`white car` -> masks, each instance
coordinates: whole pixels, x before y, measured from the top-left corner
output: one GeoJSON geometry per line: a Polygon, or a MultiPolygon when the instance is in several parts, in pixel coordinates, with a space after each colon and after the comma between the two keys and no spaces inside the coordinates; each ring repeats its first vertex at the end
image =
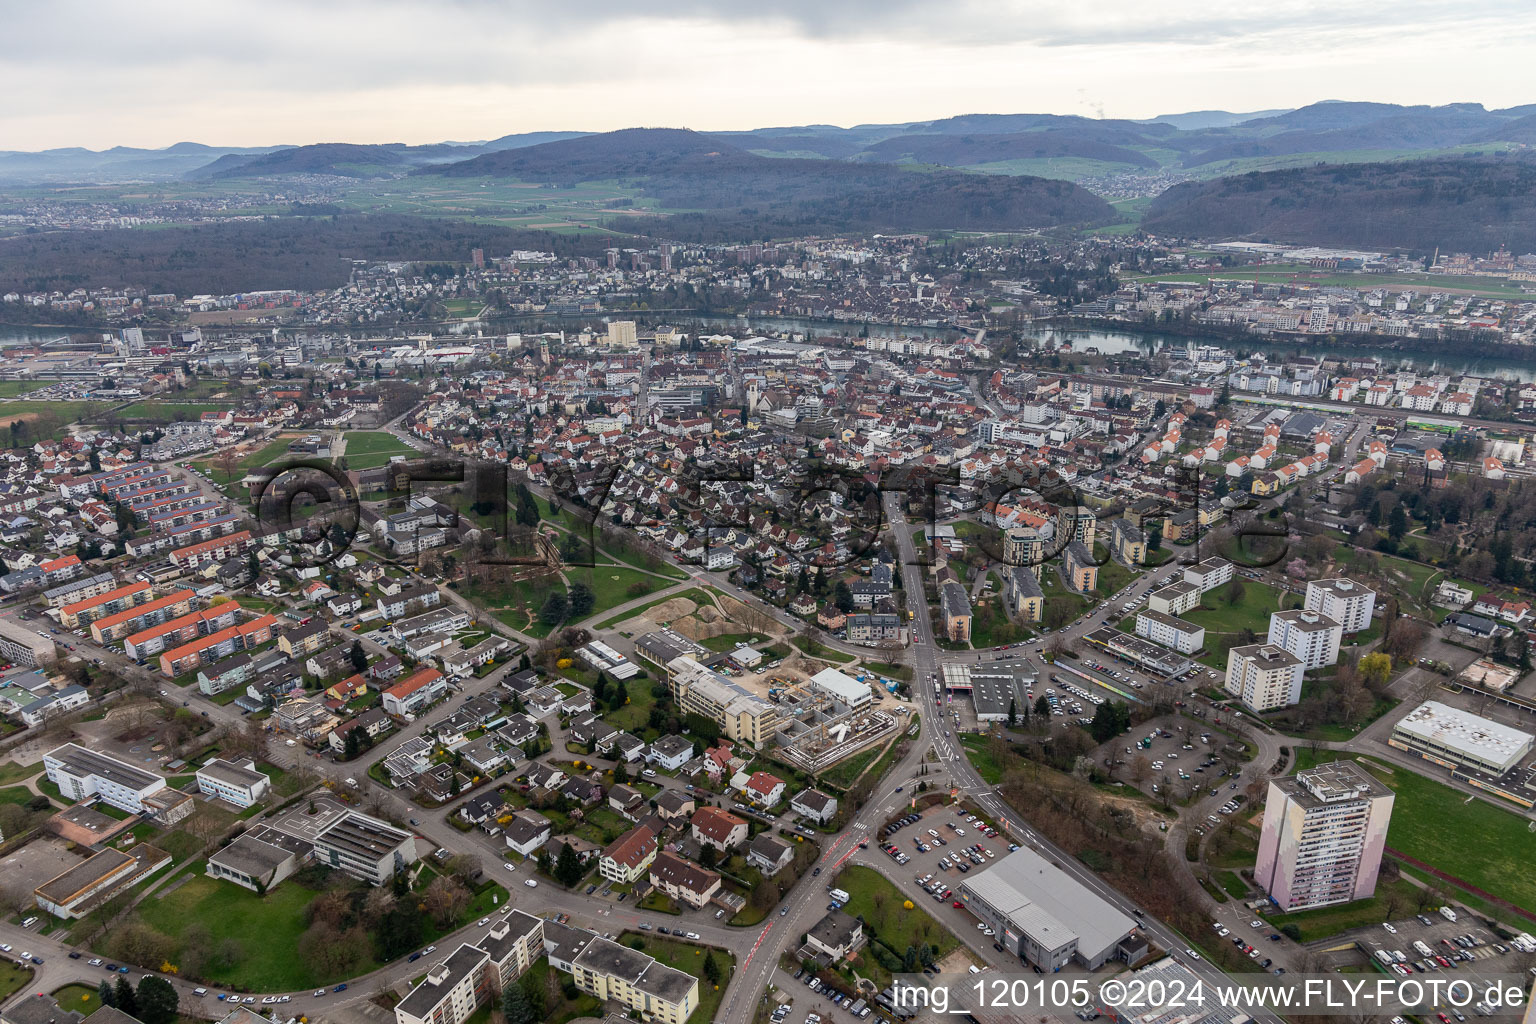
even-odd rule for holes
{"type": "Polygon", "coordinates": [[[524,885],[530,888],[536,888],[538,884],[535,879],[530,878],[525,880],[524,885]]]}
{"type": "Polygon", "coordinates": [[[1383,926],[1389,933],[1396,934],[1398,930],[1392,924],[1388,922],[1384,922],[1383,926]]]}
{"type": "Polygon", "coordinates": [[[504,862],[504,866],[507,870],[512,871],[516,871],[516,864],[510,861],[504,862]]]}

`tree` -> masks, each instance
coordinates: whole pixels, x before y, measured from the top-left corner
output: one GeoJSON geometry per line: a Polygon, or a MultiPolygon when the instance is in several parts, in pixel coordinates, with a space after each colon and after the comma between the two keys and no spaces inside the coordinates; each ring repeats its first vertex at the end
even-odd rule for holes
{"type": "Polygon", "coordinates": [[[1388,533],[1393,541],[1400,541],[1407,532],[1408,528],[1407,516],[1401,504],[1393,506],[1388,521],[1388,533]]]}
{"type": "Polygon", "coordinates": [[[138,1007],[136,994],[133,988],[125,977],[120,976],[117,980],[114,992],[114,1007],[131,1016],[138,1016],[138,1007]]]}
{"type": "Polygon", "coordinates": [[[541,608],[539,619],[544,625],[553,626],[559,625],[567,617],[568,603],[566,596],[558,591],[554,591],[549,594],[541,608]]]}
{"type": "Polygon", "coordinates": [[[361,751],[360,729],[354,727],[348,730],[345,735],[344,742],[343,760],[350,761],[356,758],[361,751]]]}
{"type": "Polygon", "coordinates": [[[506,1024],[534,1024],[539,1018],[535,1016],[532,1008],[528,1002],[527,996],[520,985],[509,985],[504,992],[502,1009],[506,1024]]]}
{"type": "Polygon", "coordinates": [[[578,856],[570,844],[566,843],[562,847],[554,869],[553,878],[567,888],[574,887],[585,874],[585,869],[578,856]]]}
{"type": "Polygon", "coordinates": [[[1011,697],[1008,711],[1007,724],[1010,729],[1016,727],[1018,718],[1018,713],[1017,700],[1011,697]]]}
{"type": "Polygon", "coordinates": [[[626,764],[623,760],[619,760],[616,764],[613,770],[613,779],[616,784],[623,784],[629,782],[629,775],[626,764]]]}
{"type": "Polygon", "coordinates": [[[1392,667],[1392,661],[1390,656],[1381,652],[1374,652],[1361,658],[1357,668],[1362,681],[1366,686],[1376,689],[1384,686],[1390,676],[1392,667]]]}
{"type": "Polygon", "coordinates": [[[1229,606],[1234,606],[1242,602],[1246,594],[1246,589],[1240,578],[1235,575],[1227,585],[1226,601],[1229,606]]]}
{"type": "Polygon", "coordinates": [[[715,846],[708,844],[702,844],[700,849],[699,860],[701,865],[707,869],[712,869],[717,862],[717,852],[715,846]]]}
{"type": "Polygon", "coordinates": [[[718,984],[721,976],[720,968],[711,951],[706,953],[702,966],[702,975],[711,985],[718,984]]]}
{"type": "Polygon", "coordinates": [[[585,582],[577,581],[570,586],[568,602],[570,618],[580,621],[590,615],[595,604],[595,595],[591,589],[585,582]]]}
{"type": "Polygon", "coordinates": [[[363,673],[368,668],[368,660],[366,652],[361,644],[360,640],[355,640],[349,651],[349,658],[352,666],[357,673],[363,673]]]}
{"type": "Polygon", "coordinates": [[[854,607],[854,598],[850,587],[846,582],[839,580],[833,589],[833,602],[839,611],[845,614],[850,613],[854,607]]]}
{"type": "Polygon", "coordinates": [[[1094,716],[1089,726],[1089,732],[1097,743],[1105,742],[1129,728],[1129,707],[1121,702],[1107,701],[1097,706],[1094,716]]]}
{"type": "Polygon", "coordinates": [[[139,982],[136,993],[138,1012],[134,1015],[145,1024],[171,1024],[177,1018],[179,1007],[179,997],[175,988],[167,980],[155,975],[144,975],[139,982]]]}
{"type": "Polygon", "coordinates": [[[116,1002],[115,991],[111,982],[103,978],[99,983],[97,992],[98,998],[102,1005],[116,1007],[116,1002]]]}
{"type": "Polygon", "coordinates": [[[1034,707],[1034,714],[1037,716],[1049,716],[1050,712],[1050,706],[1048,701],[1043,694],[1036,699],[1034,707]]]}

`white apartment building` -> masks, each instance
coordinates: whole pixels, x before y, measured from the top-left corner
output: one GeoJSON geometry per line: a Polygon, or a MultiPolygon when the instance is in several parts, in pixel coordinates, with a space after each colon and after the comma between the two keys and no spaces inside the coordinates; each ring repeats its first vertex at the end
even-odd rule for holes
{"type": "Polygon", "coordinates": [[[1203,647],[1205,635],[1204,628],[1172,615],[1149,609],[1137,613],[1135,625],[1136,634],[1153,642],[1187,655],[1195,653],[1203,647]]]}
{"type": "Polygon", "coordinates": [[[1376,593],[1347,578],[1308,581],[1305,593],[1304,608],[1308,611],[1320,612],[1337,622],[1344,633],[1355,633],[1368,629],[1371,623],[1376,593]]]}
{"type": "Polygon", "coordinates": [[[1336,664],[1338,658],[1343,629],[1337,622],[1322,613],[1300,609],[1271,613],[1267,642],[1278,646],[1302,661],[1305,670],[1336,664]]]}
{"type": "Polygon", "coordinates": [[[1301,660],[1278,646],[1267,644],[1256,644],[1230,649],[1225,689],[1255,712],[1263,712],[1296,704],[1300,698],[1303,669],[1301,660]]]}
{"type": "Polygon", "coordinates": [[[1198,588],[1202,594],[1230,582],[1234,573],[1233,563],[1226,559],[1213,556],[1183,570],[1183,581],[1198,588]]]}
{"type": "Polygon", "coordinates": [[[234,762],[215,758],[206,763],[196,774],[199,791],[207,796],[223,800],[237,807],[246,808],[260,801],[270,790],[271,783],[269,777],[257,770],[253,761],[234,762]]]}
{"type": "Polygon", "coordinates": [[[463,1024],[490,994],[489,957],[485,951],[468,944],[463,944],[445,960],[432,966],[421,983],[409,992],[394,1008],[397,1024],[463,1024]]]}

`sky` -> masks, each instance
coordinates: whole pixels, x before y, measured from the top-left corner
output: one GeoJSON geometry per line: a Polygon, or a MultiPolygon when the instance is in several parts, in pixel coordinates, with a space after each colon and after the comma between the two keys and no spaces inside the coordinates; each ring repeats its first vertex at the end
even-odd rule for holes
{"type": "Polygon", "coordinates": [[[1240,111],[1300,106],[1327,98],[1425,104],[1474,101],[1493,108],[1536,102],[1529,62],[1536,36],[1536,7],[1527,0],[1273,0],[1245,6],[1182,0],[771,0],[508,0],[281,0],[200,2],[75,0],[9,1],[0,49],[0,150],[167,145],[186,140],[222,145],[472,141],[529,131],[665,126],[711,131],[771,126],[905,122],[973,113],[1039,112],[1134,119],[1207,108],[1240,111]]]}

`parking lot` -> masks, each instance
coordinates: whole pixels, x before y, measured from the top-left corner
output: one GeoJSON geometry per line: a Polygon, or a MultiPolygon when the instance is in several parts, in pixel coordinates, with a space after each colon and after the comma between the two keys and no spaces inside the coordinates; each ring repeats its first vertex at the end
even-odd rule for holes
{"type": "Polygon", "coordinates": [[[1242,768],[1225,734],[1205,730],[1201,723],[1176,715],[1165,715],[1141,724],[1126,734],[1101,745],[1093,754],[1095,761],[1113,771],[1114,777],[1159,799],[1166,791],[1176,801],[1197,790],[1203,794],[1219,788],[1233,791],[1242,768]]]}
{"type": "Polygon", "coordinates": [[[1480,923],[1478,918],[1464,909],[1451,906],[1457,919],[1452,921],[1433,910],[1356,931],[1351,935],[1367,953],[1381,963],[1390,958],[1394,964],[1386,968],[1399,975],[1450,973],[1473,983],[1478,990],[1497,975],[1524,974],[1536,960],[1536,955],[1521,952],[1505,943],[1480,923]],[[1414,944],[1420,943],[1431,952],[1427,955],[1414,944]]]}
{"type": "MultiPolygon", "coordinates": [[[[1005,835],[987,836],[985,829],[996,823],[970,821],[973,815],[959,806],[939,805],[916,813],[917,820],[894,830],[885,840],[873,839],[867,853],[871,859],[884,858],[884,873],[895,881],[899,889],[994,967],[1016,972],[1022,969],[1018,957],[1004,950],[995,935],[988,935],[981,922],[965,908],[957,893],[960,884],[967,876],[986,869],[1014,849],[1005,835]],[[904,862],[885,852],[894,845],[904,862]]],[[[1059,972],[1063,975],[1090,976],[1090,972],[1075,963],[1059,972]]]]}

